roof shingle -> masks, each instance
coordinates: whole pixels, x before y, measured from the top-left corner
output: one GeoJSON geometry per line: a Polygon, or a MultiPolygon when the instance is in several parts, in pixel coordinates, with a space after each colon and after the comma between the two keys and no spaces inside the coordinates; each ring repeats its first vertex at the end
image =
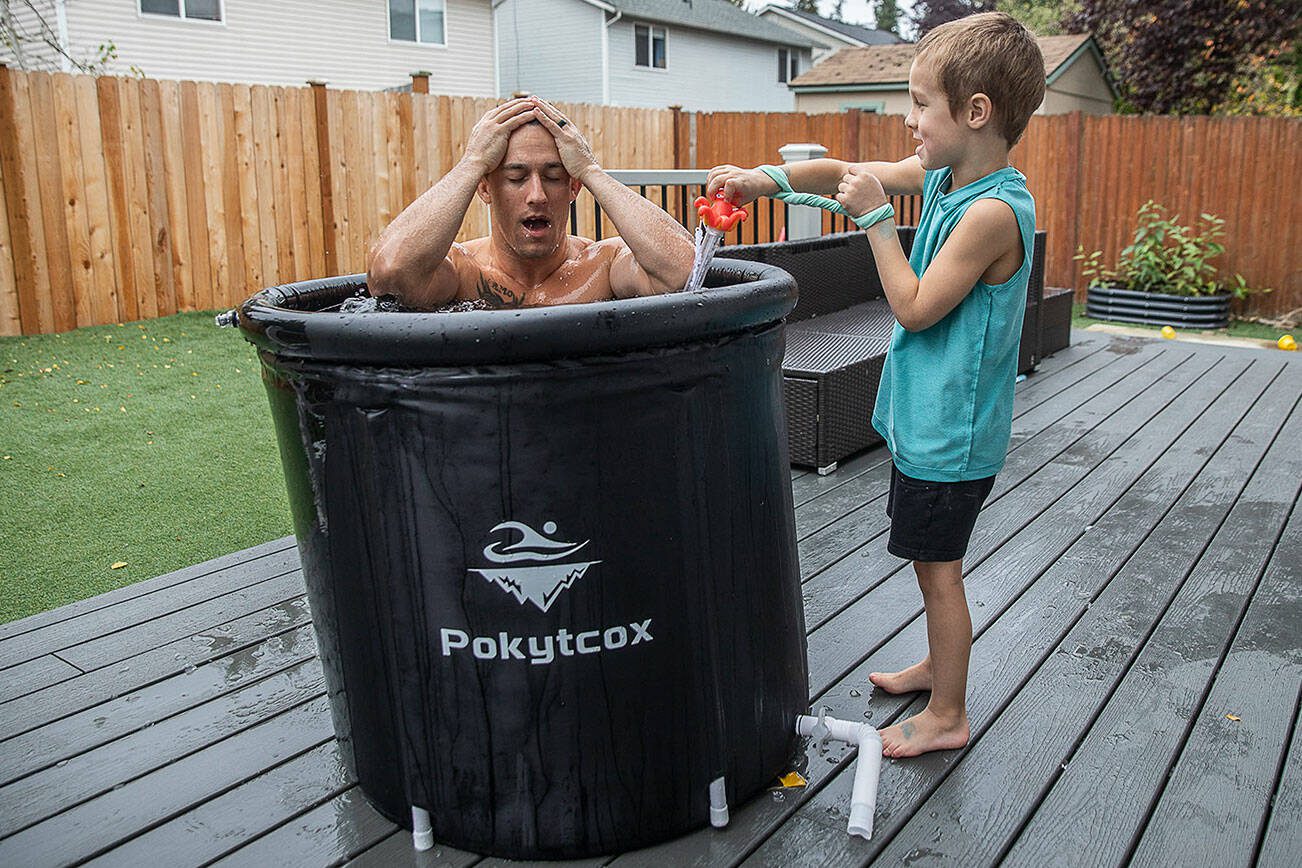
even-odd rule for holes
{"type": "MultiPolygon", "coordinates": [[[[907,83],[909,70],[916,51],[916,44],[880,45],[842,49],[798,77],[791,83],[792,87],[812,86],[907,83]]],[[[1087,34],[1036,37],[1045,61],[1045,76],[1049,76],[1091,37],[1087,34]]]]}

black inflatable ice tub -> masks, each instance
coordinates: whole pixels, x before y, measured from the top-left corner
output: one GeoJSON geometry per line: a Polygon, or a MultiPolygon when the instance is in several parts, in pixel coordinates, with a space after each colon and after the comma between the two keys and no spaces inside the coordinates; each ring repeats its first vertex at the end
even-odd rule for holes
{"type": "Polygon", "coordinates": [[[629,850],[684,833],[710,820],[709,785],[722,777],[732,806],[766,788],[790,761],[795,716],[808,706],[805,644],[781,387],[782,318],[795,304],[795,286],[786,273],[765,265],[716,261],[704,291],[623,301],[506,311],[344,314],[328,310],[365,287],[363,275],[267,288],[241,306],[238,325],[258,348],[279,442],[336,733],[348,766],[377,810],[410,828],[413,806],[430,812],[435,839],[467,850],[516,858],[581,857],[629,850]]]}

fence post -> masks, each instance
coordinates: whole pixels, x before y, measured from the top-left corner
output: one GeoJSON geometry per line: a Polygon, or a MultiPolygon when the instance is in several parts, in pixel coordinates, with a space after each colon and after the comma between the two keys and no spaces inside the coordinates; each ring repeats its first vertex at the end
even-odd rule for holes
{"type": "Polygon", "coordinates": [[[845,153],[843,157],[846,161],[856,162],[861,160],[860,149],[860,130],[862,113],[861,109],[853,108],[847,110],[843,116],[845,143],[845,153]]]}
{"type": "Polygon", "coordinates": [[[673,169],[680,169],[685,168],[682,164],[682,144],[683,133],[681,125],[682,121],[682,106],[678,104],[668,106],[672,113],[673,145],[673,169]]]}
{"type": "Polygon", "coordinates": [[[0,163],[3,167],[5,204],[10,240],[11,263],[16,284],[12,310],[6,312],[9,320],[0,334],[36,334],[42,331],[38,315],[39,300],[38,293],[43,290],[48,292],[48,280],[40,288],[40,267],[32,240],[41,238],[39,203],[32,202],[27,195],[22,170],[18,131],[18,119],[13,91],[12,71],[5,63],[0,63],[0,163]]]}
{"type": "Polygon", "coordinates": [[[336,231],[334,217],[332,183],[332,165],[326,85],[325,80],[308,80],[314,99],[316,137],[318,154],[319,178],[322,214],[322,243],[327,276],[335,276],[338,272],[337,252],[335,243],[336,231]]]}
{"type": "Polygon", "coordinates": [[[411,73],[412,84],[411,88],[413,93],[425,94],[429,94],[429,85],[430,71],[419,70],[411,73]]]}
{"type": "MultiPolygon", "coordinates": [[[[789,240],[817,237],[822,234],[822,209],[810,206],[794,205],[789,207],[789,215],[787,221],[787,236],[789,240]]],[[[792,143],[783,146],[778,150],[785,164],[821,158],[827,154],[828,149],[820,144],[812,143],[792,143]]]]}

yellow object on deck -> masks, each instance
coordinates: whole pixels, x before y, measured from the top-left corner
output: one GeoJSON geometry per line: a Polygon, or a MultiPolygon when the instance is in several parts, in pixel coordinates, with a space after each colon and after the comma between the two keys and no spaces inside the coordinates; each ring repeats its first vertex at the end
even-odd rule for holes
{"type": "Polygon", "coordinates": [[[1279,349],[1287,351],[1297,351],[1297,342],[1291,334],[1285,334],[1278,339],[1277,344],[1279,349]]]}
{"type": "Polygon", "coordinates": [[[797,772],[792,771],[780,777],[779,781],[783,787],[804,787],[807,783],[806,779],[797,772]]]}
{"type": "Polygon", "coordinates": [[[1168,325],[1161,328],[1161,335],[1167,339],[1174,339],[1176,336],[1176,332],[1174,328],[1168,325]]]}

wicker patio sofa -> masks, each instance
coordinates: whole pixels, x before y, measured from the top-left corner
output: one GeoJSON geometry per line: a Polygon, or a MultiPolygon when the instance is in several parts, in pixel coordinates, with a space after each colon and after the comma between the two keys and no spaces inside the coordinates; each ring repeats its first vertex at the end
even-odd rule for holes
{"type": "MultiPolygon", "coordinates": [[[[783,380],[788,426],[791,463],[815,468],[820,474],[832,473],[841,459],[882,441],[871,425],[871,415],[885,356],[895,321],[883,292],[865,233],[855,231],[796,241],[722,247],[718,256],[750,260],[774,265],[791,273],[800,289],[799,301],[787,320],[783,380]]],[[[1044,232],[1037,232],[1019,369],[1030,370],[1038,361],[1039,299],[1043,288],[1044,232]]],[[[911,250],[914,233],[912,226],[897,229],[906,254],[911,250]]]]}

